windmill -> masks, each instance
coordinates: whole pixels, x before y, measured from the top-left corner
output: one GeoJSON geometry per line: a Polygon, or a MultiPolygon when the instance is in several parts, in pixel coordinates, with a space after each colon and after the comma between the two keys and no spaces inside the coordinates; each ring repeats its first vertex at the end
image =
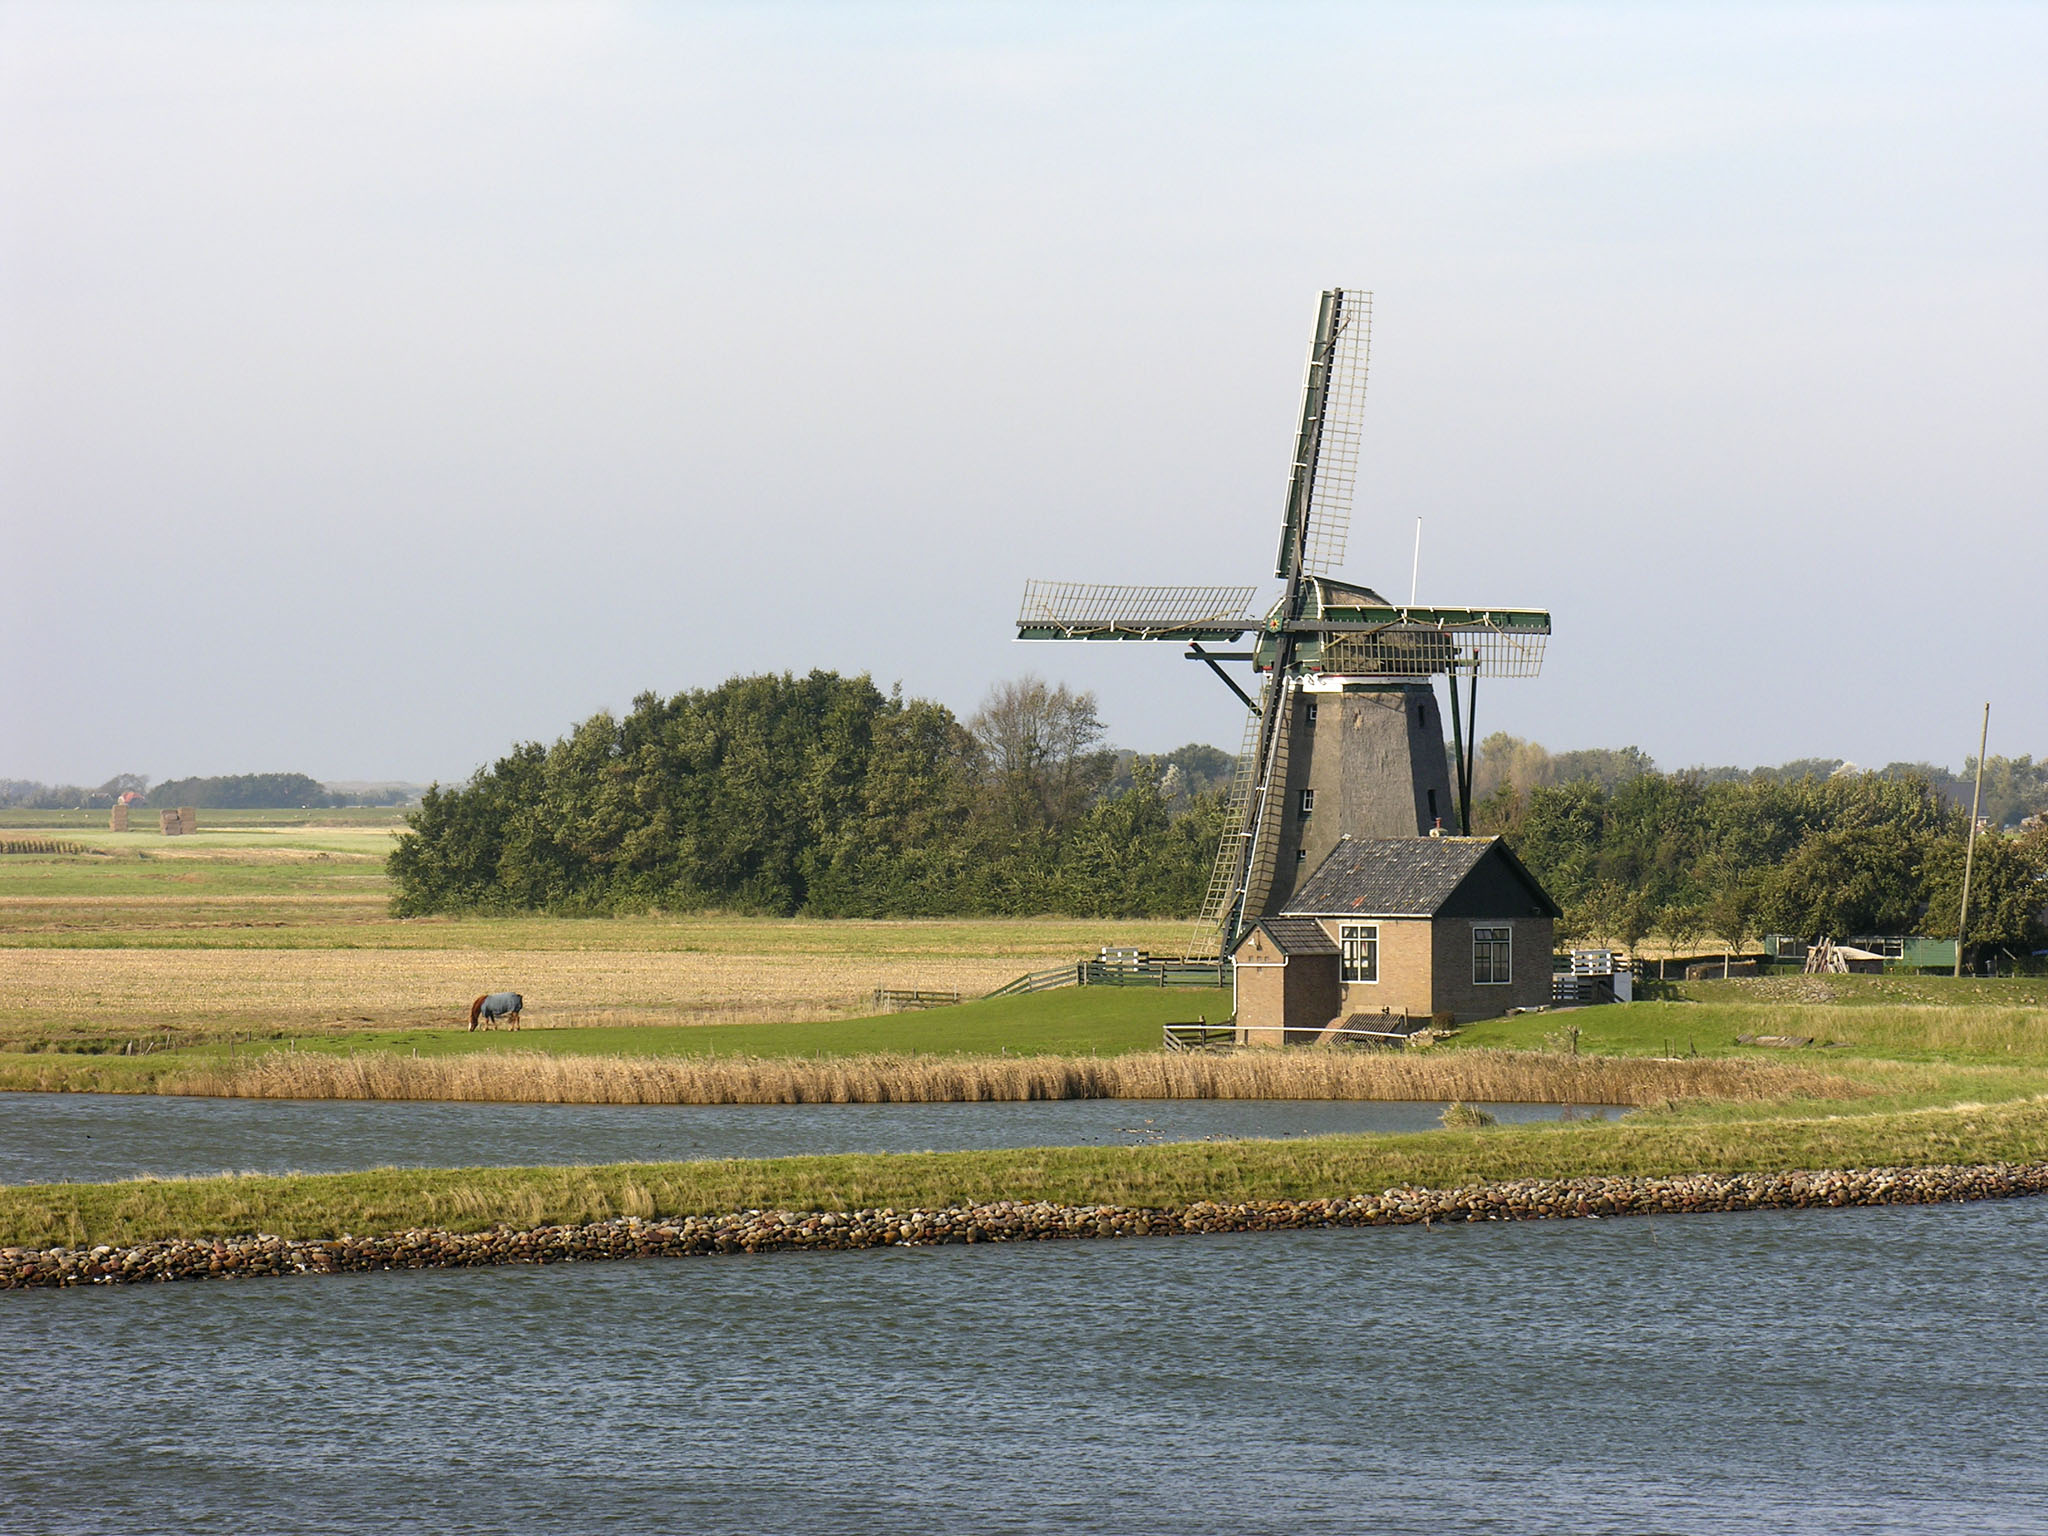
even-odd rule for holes
{"type": "Polygon", "coordinates": [[[1298,881],[1343,839],[1424,835],[1442,828],[1455,809],[1434,678],[1448,679],[1458,830],[1470,831],[1477,679],[1536,676],[1551,627],[1548,612],[1533,609],[1403,606],[1330,575],[1344,558],[1359,451],[1369,355],[1371,296],[1335,288],[1320,297],[1274,572],[1286,585],[1261,613],[1257,587],[1028,582],[1017,622],[1019,639],[1172,641],[1186,645],[1186,658],[1206,663],[1248,708],[1243,745],[1226,803],[1226,825],[1189,956],[1224,954],[1244,925],[1280,909],[1298,881]],[[1264,678],[1256,700],[1223,668],[1229,662],[1247,663],[1264,678]]]}

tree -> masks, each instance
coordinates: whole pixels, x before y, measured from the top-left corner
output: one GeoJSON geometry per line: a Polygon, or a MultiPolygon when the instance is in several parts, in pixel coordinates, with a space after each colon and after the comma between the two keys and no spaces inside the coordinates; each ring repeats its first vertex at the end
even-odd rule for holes
{"type": "Polygon", "coordinates": [[[1811,835],[1765,881],[1756,913],[1772,930],[1807,937],[1909,932],[1925,909],[1920,868],[1922,841],[1899,826],[1833,829],[1811,835]]]}
{"type": "Polygon", "coordinates": [[[1725,956],[1739,953],[1755,932],[1758,894],[1754,875],[1725,870],[1704,905],[1704,919],[1708,930],[1724,942],[1724,975],[1726,968],[1725,956]]]}
{"type": "MultiPolygon", "coordinates": [[[[2048,943],[2048,930],[2043,923],[2044,904],[2048,904],[2048,827],[2041,827],[2020,838],[1995,833],[1979,835],[1971,870],[1968,922],[1963,936],[1966,950],[1979,953],[1996,948],[2023,955],[2048,943]]],[[[1953,835],[1936,842],[1927,859],[1927,910],[1923,931],[1936,938],[1954,935],[1961,906],[1961,889],[1966,850],[1964,836],[1953,835]]]]}
{"type": "Polygon", "coordinates": [[[547,910],[568,913],[723,907],[742,911],[857,916],[962,914],[967,912],[1190,915],[1199,903],[1220,832],[1220,796],[1184,793],[1168,798],[1156,762],[1136,758],[1121,793],[1098,792],[1115,755],[1095,748],[1102,732],[1092,697],[1028,683],[999,690],[979,721],[1004,763],[941,704],[881,694],[867,678],[816,672],[734,678],[714,689],[638,697],[624,717],[595,713],[551,745],[527,742],[459,787],[431,787],[390,860],[396,912],[547,910]]]}
{"type": "Polygon", "coordinates": [[[1476,802],[1474,808],[1475,828],[1467,829],[1480,835],[1501,835],[1518,839],[1524,818],[1525,804],[1522,795],[1511,782],[1502,782],[1494,791],[1476,802]]]}
{"type": "MultiPolygon", "coordinates": [[[[1703,903],[1696,901],[1673,903],[1665,908],[1662,915],[1661,930],[1668,944],[1681,954],[1688,954],[1697,944],[1707,929],[1707,916],[1703,903]]],[[[1663,965],[1660,961],[1660,980],[1663,975],[1663,965]]]]}
{"type": "Polygon", "coordinates": [[[1653,892],[1640,885],[1605,882],[1600,888],[1595,901],[1601,914],[1600,925],[1603,933],[1619,940],[1632,958],[1645,937],[1655,929],[1664,910],[1653,892]]]}
{"type": "Polygon", "coordinates": [[[1073,826],[1114,772],[1115,754],[1096,750],[1104,732],[1093,692],[1071,692],[1064,683],[1054,688],[1031,675],[993,686],[968,727],[983,749],[992,781],[994,808],[1003,825],[1012,832],[1048,832],[1057,836],[1073,826]]]}
{"type": "Polygon", "coordinates": [[[1591,900],[1598,882],[1598,864],[1603,842],[1606,796],[1595,784],[1583,782],[1530,791],[1515,851],[1561,905],[1570,906],[1591,900]]]}
{"type": "Polygon", "coordinates": [[[332,796],[321,783],[301,773],[268,773],[188,778],[159,784],[149,794],[149,804],[160,807],[190,806],[219,809],[328,807],[347,797],[332,796]]]}

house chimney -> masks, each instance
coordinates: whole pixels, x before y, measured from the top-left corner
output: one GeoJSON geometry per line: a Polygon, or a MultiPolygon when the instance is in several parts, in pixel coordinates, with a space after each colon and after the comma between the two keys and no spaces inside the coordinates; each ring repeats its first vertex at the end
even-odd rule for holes
{"type": "Polygon", "coordinates": [[[1443,838],[1444,834],[1442,818],[1437,817],[1428,835],[1433,838],[1443,838]]]}

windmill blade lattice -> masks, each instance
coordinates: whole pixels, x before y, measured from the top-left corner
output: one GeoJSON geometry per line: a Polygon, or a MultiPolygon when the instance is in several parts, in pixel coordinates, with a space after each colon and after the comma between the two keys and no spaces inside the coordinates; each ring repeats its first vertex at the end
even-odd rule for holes
{"type": "Polygon", "coordinates": [[[1529,678],[1539,675],[1550,631],[1549,613],[1538,610],[1465,610],[1402,608],[1393,621],[1354,632],[1328,634],[1320,643],[1316,662],[1325,672],[1391,678],[1426,679],[1442,673],[1456,677],[1529,678]]]}
{"type": "Polygon", "coordinates": [[[1371,293],[1357,290],[1341,290],[1339,318],[1324,387],[1322,419],[1304,545],[1303,569],[1308,574],[1329,575],[1344,562],[1363,430],[1371,334],[1371,293]]]}
{"type": "Polygon", "coordinates": [[[1031,581],[1027,582],[1017,621],[1020,638],[1088,638],[1231,639],[1258,627],[1262,616],[1253,609],[1257,586],[1107,584],[1031,581]]]}

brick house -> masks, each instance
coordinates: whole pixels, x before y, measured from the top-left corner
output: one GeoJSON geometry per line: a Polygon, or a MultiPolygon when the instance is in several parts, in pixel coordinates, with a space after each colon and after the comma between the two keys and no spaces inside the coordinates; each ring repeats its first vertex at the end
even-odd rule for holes
{"type": "Polygon", "coordinates": [[[1257,920],[1232,950],[1237,1026],[1245,1044],[1306,1043],[1335,1025],[1376,1030],[1404,1017],[1416,1028],[1440,1014],[1462,1022],[1550,1002],[1553,925],[1560,909],[1500,838],[1425,837],[1343,840],[1298,887],[1280,914],[1257,920]]]}

